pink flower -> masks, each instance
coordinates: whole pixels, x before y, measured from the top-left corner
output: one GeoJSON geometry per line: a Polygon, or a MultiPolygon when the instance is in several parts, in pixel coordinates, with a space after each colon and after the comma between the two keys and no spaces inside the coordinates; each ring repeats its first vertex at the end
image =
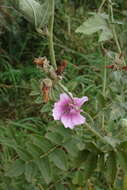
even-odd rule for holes
{"type": "Polygon", "coordinates": [[[79,125],[85,123],[85,116],[84,118],[81,114],[80,116],[80,112],[82,112],[81,107],[84,103],[84,102],[88,101],[88,97],[86,96],[85,96],[81,98],[72,98],[67,95],[67,94],[64,93],[60,95],[60,100],[54,104],[53,113],[54,120],[60,120],[63,124],[66,127],[64,128],[69,128],[73,129],[75,127],[73,126],[79,125]]]}

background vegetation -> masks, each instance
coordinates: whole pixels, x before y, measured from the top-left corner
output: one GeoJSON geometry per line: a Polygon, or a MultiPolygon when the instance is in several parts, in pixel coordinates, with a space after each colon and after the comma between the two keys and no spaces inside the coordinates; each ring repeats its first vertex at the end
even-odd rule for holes
{"type": "MultiPolygon", "coordinates": [[[[0,189],[3,190],[101,190],[127,190],[127,143],[126,139],[127,133],[127,91],[126,60],[127,26],[126,22],[127,18],[127,5],[126,0],[109,1],[93,0],[56,0],[54,30],[54,45],[57,63],[62,60],[67,60],[68,64],[64,71],[63,84],[76,96],[81,97],[85,95],[89,97],[89,101],[84,107],[88,123],[102,135],[106,143],[102,141],[83,126],[78,126],[75,130],[65,129],[60,122],[53,121],[52,112],[53,100],[47,103],[44,103],[41,92],[39,88],[41,79],[46,76],[39,70],[33,62],[34,58],[46,56],[50,60],[48,45],[48,40],[45,34],[46,27],[43,28],[44,36],[37,33],[34,26],[26,19],[22,15],[10,1],[0,1],[0,35],[1,39],[0,46],[0,142],[0,189]],[[99,11],[110,16],[107,21],[109,28],[113,26],[117,35],[119,44],[118,45],[114,36],[110,39],[98,42],[100,35],[100,31],[94,32],[90,35],[86,35],[74,32],[81,24],[99,11]],[[117,69],[105,69],[107,65],[112,65],[116,65],[117,69]],[[111,16],[111,4],[113,8],[114,23],[112,23],[111,16]],[[121,69],[122,63],[125,68],[121,69]]],[[[59,93],[57,92],[56,98],[59,93]]]]}

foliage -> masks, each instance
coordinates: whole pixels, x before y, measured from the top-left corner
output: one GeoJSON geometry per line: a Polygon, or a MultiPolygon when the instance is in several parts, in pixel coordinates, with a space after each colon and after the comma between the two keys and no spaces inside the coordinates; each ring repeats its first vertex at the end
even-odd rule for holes
{"type": "Polygon", "coordinates": [[[108,25],[106,21],[108,19],[108,15],[102,14],[95,14],[94,16],[90,18],[79,27],[76,31],[77,33],[80,32],[78,33],[83,33],[88,35],[92,34],[101,30],[102,31],[99,38],[99,42],[106,41],[106,40],[110,40],[113,36],[112,31],[110,30],[108,25]]]}

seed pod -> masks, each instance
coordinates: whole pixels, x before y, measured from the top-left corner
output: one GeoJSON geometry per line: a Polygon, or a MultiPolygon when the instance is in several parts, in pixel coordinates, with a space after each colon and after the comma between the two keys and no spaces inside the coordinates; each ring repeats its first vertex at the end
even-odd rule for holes
{"type": "Polygon", "coordinates": [[[62,75],[62,74],[64,71],[67,65],[67,61],[65,60],[61,60],[61,61],[57,63],[57,70],[56,71],[57,75],[62,75]]]}
{"type": "Polygon", "coordinates": [[[50,94],[52,93],[50,93],[52,86],[52,80],[48,78],[46,78],[41,81],[41,85],[40,86],[43,98],[44,102],[47,103],[50,99],[50,94]]]}
{"type": "Polygon", "coordinates": [[[34,63],[37,65],[37,69],[38,68],[46,73],[50,73],[49,72],[50,67],[49,62],[46,57],[38,57],[40,58],[35,58],[33,62],[34,63]]]}
{"type": "Polygon", "coordinates": [[[57,80],[58,78],[58,77],[53,67],[50,67],[49,73],[51,78],[54,80],[57,80]]]}

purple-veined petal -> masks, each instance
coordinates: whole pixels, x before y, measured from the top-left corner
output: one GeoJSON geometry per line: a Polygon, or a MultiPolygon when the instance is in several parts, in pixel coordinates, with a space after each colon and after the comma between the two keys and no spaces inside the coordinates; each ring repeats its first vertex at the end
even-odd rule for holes
{"type": "Polygon", "coordinates": [[[85,117],[83,117],[80,113],[82,110],[80,108],[84,103],[84,102],[88,101],[88,97],[86,96],[85,96],[81,98],[71,98],[65,93],[64,93],[60,95],[60,100],[54,104],[53,113],[54,120],[61,120],[61,121],[65,127],[65,128],[69,128],[73,129],[76,125],[80,125],[84,123],[85,123],[85,117]]]}
{"type": "Polygon", "coordinates": [[[60,94],[60,101],[70,101],[70,97],[65,93],[61,93],[63,94],[60,94]]]}
{"type": "Polygon", "coordinates": [[[62,115],[66,112],[67,112],[67,104],[69,103],[70,99],[67,95],[66,97],[66,94],[61,94],[60,96],[60,100],[54,104],[53,113],[54,120],[60,120],[62,115]]]}
{"type": "Polygon", "coordinates": [[[74,114],[70,113],[66,114],[68,113],[64,114],[63,114],[61,118],[61,122],[64,124],[65,128],[69,128],[73,129],[76,125],[80,125],[84,123],[85,123],[86,120],[84,119],[86,118],[81,115],[79,114],[81,113],[76,113],[74,114]]]}
{"type": "Polygon", "coordinates": [[[71,116],[71,119],[74,125],[81,125],[81,124],[85,123],[86,120],[85,117],[84,117],[79,113],[76,114],[71,116]]]}
{"type": "Polygon", "coordinates": [[[74,125],[71,119],[71,114],[66,113],[62,115],[61,120],[61,121],[65,127],[65,128],[69,128],[73,129],[74,127],[74,125]]]}
{"type": "Polygon", "coordinates": [[[74,98],[74,103],[78,104],[76,105],[80,107],[81,106],[87,101],[88,101],[88,97],[86,96],[85,96],[81,98],[74,98]]]}
{"type": "Polygon", "coordinates": [[[52,115],[53,115],[55,121],[56,120],[60,120],[61,116],[63,112],[63,111],[61,107],[58,103],[55,103],[52,115]]]}

